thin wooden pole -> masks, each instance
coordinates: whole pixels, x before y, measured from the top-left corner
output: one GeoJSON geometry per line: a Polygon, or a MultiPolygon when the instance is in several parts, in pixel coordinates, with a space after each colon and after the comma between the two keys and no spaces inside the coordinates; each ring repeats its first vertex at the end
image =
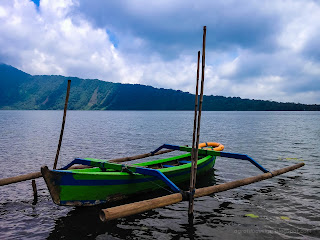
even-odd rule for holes
{"type": "Polygon", "coordinates": [[[64,128],[65,124],[66,116],[67,109],[69,96],[70,90],[71,80],[68,80],[68,83],[66,96],[64,108],[64,111],[62,125],[60,134],[59,141],[58,145],[55,159],[53,169],[56,169],[57,164],[60,150],[63,136],[64,128]]]}
{"type": "MultiPolygon", "coordinates": [[[[190,184],[189,190],[192,192],[194,188],[193,187],[195,175],[194,176],[195,173],[194,168],[195,170],[195,165],[196,161],[195,160],[195,156],[197,152],[196,143],[196,133],[197,127],[198,107],[198,93],[199,77],[200,57],[200,51],[198,51],[197,70],[196,86],[195,99],[194,119],[193,136],[192,144],[191,161],[192,166],[191,167],[190,184]]],[[[192,207],[193,201],[192,202],[190,197],[189,206],[189,211],[192,207]]]]}
{"type": "MultiPolygon", "coordinates": [[[[201,80],[200,101],[199,106],[199,110],[197,126],[197,130],[196,149],[200,148],[199,147],[200,129],[201,118],[201,115],[203,99],[204,84],[205,66],[205,56],[206,36],[206,26],[204,26],[203,29],[203,38],[202,59],[202,65],[201,80]]],[[[194,159],[193,163],[193,167],[191,170],[193,173],[190,174],[194,176],[193,179],[192,187],[190,189],[189,208],[188,212],[189,222],[193,220],[194,199],[194,198],[193,194],[195,190],[196,178],[197,169],[198,151],[195,151],[194,159]]]]}
{"type": "MultiPolygon", "coordinates": [[[[168,195],[152,199],[119,206],[106,209],[102,209],[99,214],[101,220],[105,222],[106,221],[129,216],[151,210],[153,209],[170,205],[183,201],[183,196],[179,192],[174,194],[168,195]]],[[[261,175],[251,177],[234,181],[212,186],[196,189],[194,197],[196,198],[209,195],[220,192],[251,184],[260,181],[268,179],[273,177],[299,168],[305,165],[303,162],[298,164],[294,165],[271,172],[265,173],[261,175]]]]}

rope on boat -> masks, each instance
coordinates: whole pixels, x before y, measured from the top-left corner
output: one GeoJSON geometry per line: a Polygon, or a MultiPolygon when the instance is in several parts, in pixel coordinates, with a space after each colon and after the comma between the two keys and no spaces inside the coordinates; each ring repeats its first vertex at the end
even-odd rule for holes
{"type": "MultiPolygon", "coordinates": [[[[158,185],[155,181],[159,180],[160,179],[150,180],[147,178],[146,179],[147,181],[151,183],[152,183],[160,188],[161,188],[172,194],[175,192],[171,191],[168,189],[164,187],[159,184],[158,185]]],[[[123,164],[122,165],[122,171],[130,174],[134,174],[132,175],[137,174],[133,172],[127,167],[131,165],[123,164]]]]}
{"type": "Polygon", "coordinates": [[[172,191],[167,188],[164,187],[159,184],[158,185],[155,181],[157,180],[149,180],[147,177],[146,179],[147,181],[152,183],[160,188],[162,188],[162,189],[167,191],[168,192],[172,194],[176,193],[172,191]]]}

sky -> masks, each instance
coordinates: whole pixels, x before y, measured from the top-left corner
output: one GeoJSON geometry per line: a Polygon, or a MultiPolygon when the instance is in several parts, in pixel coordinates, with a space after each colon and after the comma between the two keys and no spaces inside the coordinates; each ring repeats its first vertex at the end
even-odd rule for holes
{"type": "Polygon", "coordinates": [[[203,25],[207,27],[205,80],[205,94],[233,97],[313,104],[320,104],[320,0],[248,0],[244,1],[234,0],[161,0],[157,1],[139,0],[0,0],[0,62],[7,64],[33,75],[60,75],[103,80],[113,82],[142,84],[160,88],[174,89],[195,93],[197,52],[202,50],[203,25]]]}

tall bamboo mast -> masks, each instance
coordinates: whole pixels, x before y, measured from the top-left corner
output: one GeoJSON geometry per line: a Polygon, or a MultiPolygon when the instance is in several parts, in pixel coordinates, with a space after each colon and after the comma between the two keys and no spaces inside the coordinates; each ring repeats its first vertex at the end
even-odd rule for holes
{"type": "MultiPolygon", "coordinates": [[[[198,114],[198,93],[199,77],[200,57],[200,51],[198,51],[197,71],[196,87],[195,98],[194,120],[193,135],[192,145],[191,160],[191,166],[190,185],[189,189],[191,193],[192,191],[195,177],[195,171],[192,169],[195,169],[196,165],[195,164],[195,155],[197,154],[196,141],[197,120],[198,114]]],[[[193,199],[190,198],[189,200],[189,218],[191,217],[192,219],[192,212],[190,212],[193,208],[193,199]]]]}
{"type": "MultiPolygon", "coordinates": [[[[204,26],[203,29],[203,38],[202,55],[202,59],[201,80],[201,88],[200,93],[199,112],[197,118],[197,125],[196,130],[197,134],[196,143],[193,151],[192,158],[192,164],[190,182],[190,190],[189,207],[188,213],[189,219],[189,221],[193,220],[194,198],[195,186],[196,182],[197,164],[198,156],[198,152],[200,133],[201,113],[202,109],[203,97],[204,84],[205,64],[205,56],[206,34],[206,26],[204,26]]],[[[194,105],[197,105],[197,101],[196,99],[196,104],[194,105]]],[[[195,116],[196,118],[196,113],[195,116]]],[[[195,125],[194,128],[195,130],[195,125]]]]}

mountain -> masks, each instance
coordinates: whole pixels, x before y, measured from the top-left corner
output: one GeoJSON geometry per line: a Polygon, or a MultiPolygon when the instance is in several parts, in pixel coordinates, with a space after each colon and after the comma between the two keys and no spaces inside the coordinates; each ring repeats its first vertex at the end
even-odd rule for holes
{"type": "Polygon", "coordinates": [[[0,64],[0,108],[3,106],[10,106],[14,103],[15,99],[21,98],[20,97],[19,91],[22,84],[22,83],[29,80],[31,76],[32,75],[30,75],[10,66],[4,64],[0,64]]]}
{"type": "MultiPolygon", "coordinates": [[[[68,109],[81,110],[194,110],[194,95],[177,90],[166,89],[136,84],[124,84],[101,81],[96,79],[84,79],[52,75],[39,75],[33,76],[23,72],[9,65],[0,64],[0,109],[63,109],[66,89],[68,79],[72,80],[69,100],[68,109]]],[[[282,103],[270,101],[242,99],[238,97],[208,96],[204,96],[203,110],[216,111],[300,111],[320,111],[320,105],[310,105],[290,103],[282,103]]]]}

